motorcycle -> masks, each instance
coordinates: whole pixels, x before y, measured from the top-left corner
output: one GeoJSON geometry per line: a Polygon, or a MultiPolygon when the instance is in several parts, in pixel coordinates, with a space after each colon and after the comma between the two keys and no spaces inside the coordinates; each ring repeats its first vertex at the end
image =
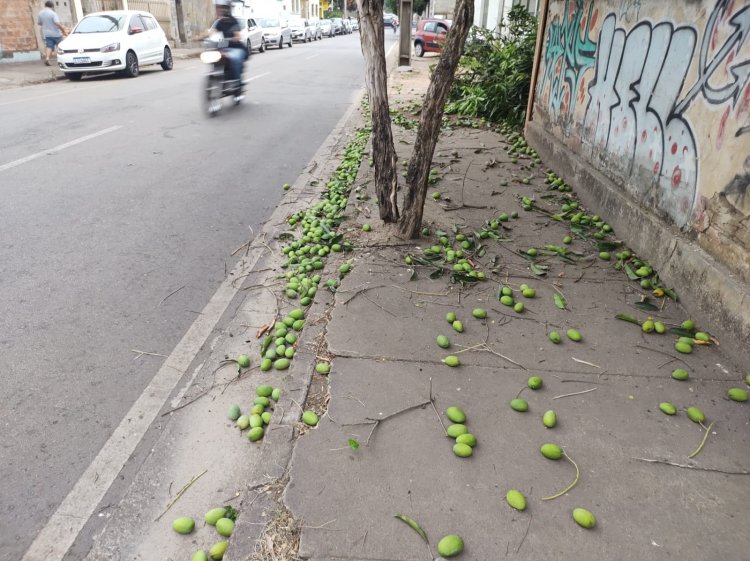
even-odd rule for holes
{"type": "Polygon", "coordinates": [[[219,113],[222,107],[222,98],[227,97],[232,97],[234,105],[238,105],[244,97],[246,82],[230,79],[229,61],[221,49],[227,49],[228,41],[222,37],[220,38],[214,37],[203,41],[204,50],[200,56],[201,61],[207,66],[205,94],[205,105],[208,115],[213,117],[219,113]]]}

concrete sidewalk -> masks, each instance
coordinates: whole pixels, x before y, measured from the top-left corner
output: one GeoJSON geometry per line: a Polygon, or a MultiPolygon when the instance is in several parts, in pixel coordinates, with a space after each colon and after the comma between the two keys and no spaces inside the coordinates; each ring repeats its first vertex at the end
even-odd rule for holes
{"type": "MultiPolygon", "coordinates": [[[[445,534],[460,534],[467,544],[461,559],[483,561],[505,558],[602,560],[695,558],[737,560],[746,558],[750,540],[742,521],[750,496],[749,404],[727,400],[727,388],[744,387],[748,366],[737,363],[740,353],[714,345],[697,347],[691,355],[675,352],[675,334],[645,334],[639,326],[614,318],[621,313],[663,320],[669,327],[689,318],[690,305],[656,298],[614,267],[614,261],[601,260],[595,241],[573,235],[571,262],[541,249],[546,245],[562,246],[564,236],[571,234],[570,222],[549,217],[577,197],[548,190],[545,171],[526,156],[514,161],[507,153],[507,138],[481,125],[443,130],[433,163],[439,179],[430,190],[442,193],[439,201],[428,196],[424,217],[431,234],[415,243],[399,239],[379,221],[371,169],[364,160],[343,230],[356,245],[352,269],[334,295],[319,357],[331,357],[332,369],[327,380],[314,373],[306,407],[323,415],[318,427],[303,434],[295,445],[284,502],[302,526],[299,556],[309,560],[413,560],[435,556],[437,542],[445,534]],[[431,280],[435,266],[407,266],[405,258],[425,258],[424,249],[440,245],[441,234],[455,247],[457,233],[470,238],[501,215],[519,212],[519,217],[499,224],[500,239],[478,239],[487,252],[471,259],[489,280],[464,286],[450,283],[450,272],[431,280]],[[471,458],[457,458],[442,426],[450,424],[443,411],[454,405],[466,412],[468,429],[479,441],[471,458]],[[577,478],[573,462],[548,460],[538,451],[545,442],[558,443],[581,470],[576,486],[558,498],[546,500],[577,478]],[[687,457],[703,440],[705,430],[685,415],[687,406],[701,407],[712,426],[703,450],[693,460],[687,457]],[[596,515],[597,526],[590,531],[577,526],[570,513],[579,506],[596,515]],[[509,489],[520,489],[530,505],[523,513],[510,508],[504,497],[509,489]],[[500,288],[508,287],[526,309],[519,313],[497,301],[500,288]],[[398,513],[414,518],[427,533],[431,553],[416,533],[394,517],[398,513]],[[545,429],[541,416],[549,409],[557,412],[558,426],[545,429]],[[528,401],[529,412],[515,412],[508,404],[519,395],[528,401]],[[535,275],[524,253],[532,246],[540,251],[535,275]],[[529,376],[541,376],[545,386],[535,392],[525,387],[529,376]],[[678,413],[670,417],[659,410],[660,401],[675,403],[678,413]],[[453,311],[465,326],[460,334],[445,319],[453,311]],[[658,308],[645,312],[635,305],[647,295],[658,308]],[[670,374],[678,367],[690,372],[688,381],[675,381],[670,374]],[[440,361],[449,354],[459,357],[462,365],[452,368],[440,361]],[[449,337],[452,346],[443,350],[434,341],[439,334],[449,337]],[[520,296],[521,283],[537,290],[534,298],[520,296]],[[563,341],[556,346],[547,337],[552,329],[561,332],[563,341]],[[520,198],[534,198],[535,210],[523,211],[520,198]],[[571,327],[582,332],[581,343],[565,337],[571,327]],[[487,309],[487,319],[474,319],[473,308],[487,309]],[[555,302],[561,295],[567,304],[563,310],[555,302]],[[350,438],[361,444],[356,450],[347,445],[350,438]],[[373,225],[370,233],[362,232],[364,222],[373,225]]],[[[391,102],[408,128],[416,118],[411,104],[426,90],[429,62],[414,60],[414,72],[391,74],[391,102]]],[[[399,159],[409,158],[415,130],[393,125],[399,159]]]]}
{"type": "MultiPolygon", "coordinates": [[[[50,67],[45,65],[43,59],[38,61],[26,62],[0,63],[0,90],[14,88],[29,85],[54,81],[66,78],[57,65],[55,58],[52,58],[50,67]]],[[[197,48],[180,48],[172,50],[174,60],[182,60],[199,56],[201,49],[197,48]]]]}

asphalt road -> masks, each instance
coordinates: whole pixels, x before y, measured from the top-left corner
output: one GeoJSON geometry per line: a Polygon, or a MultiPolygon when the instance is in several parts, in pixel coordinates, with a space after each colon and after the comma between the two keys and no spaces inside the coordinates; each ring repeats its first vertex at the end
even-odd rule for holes
{"type": "MultiPolygon", "coordinates": [[[[100,77],[73,83],[64,81],[0,92],[0,303],[1,426],[0,559],[19,559],[160,367],[163,357],[135,353],[135,349],[168,356],[235,263],[231,253],[250,238],[282,197],[281,184],[292,183],[363,85],[363,64],[357,34],[253,55],[245,69],[252,80],[246,101],[209,120],[201,110],[201,66],[198,60],[177,61],[173,72],[144,68],[139,78],[100,77]]],[[[386,33],[386,49],[396,40],[386,33]]]]}

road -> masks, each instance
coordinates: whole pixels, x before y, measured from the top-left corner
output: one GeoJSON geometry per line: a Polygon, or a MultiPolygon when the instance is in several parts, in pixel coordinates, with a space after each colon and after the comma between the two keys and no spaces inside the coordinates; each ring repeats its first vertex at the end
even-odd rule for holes
{"type": "MultiPolygon", "coordinates": [[[[279,202],[284,182],[292,183],[363,85],[363,64],[357,34],[252,56],[245,70],[252,80],[246,103],[209,120],[200,110],[201,70],[198,60],[177,61],[173,72],[144,68],[137,79],[97,77],[77,83],[59,82],[0,92],[0,188],[3,200],[0,210],[0,362],[3,366],[0,453],[4,476],[0,492],[0,559],[18,559],[76,483],[209,300],[236,261],[230,254],[248,240],[279,202]]],[[[386,50],[396,40],[386,35],[386,50]]]]}

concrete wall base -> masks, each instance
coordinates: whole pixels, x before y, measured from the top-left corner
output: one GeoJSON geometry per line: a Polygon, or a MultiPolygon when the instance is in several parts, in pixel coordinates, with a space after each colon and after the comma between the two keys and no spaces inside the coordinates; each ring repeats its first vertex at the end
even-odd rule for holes
{"type": "Polygon", "coordinates": [[[529,121],[526,127],[526,139],[537,151],[546,164],[573,186],[583,203],[592,210],[603,216],[628,246],[649,261],[667,285],[677,291],[683,305],[699,325],[710,325],[710,331],[723,343],[722,348],[740,364],[750,365],[750,287],[675,228],[668,226],[647,209],[627,195],[605,176],[575,154],[537,122],[529,121]]]}

